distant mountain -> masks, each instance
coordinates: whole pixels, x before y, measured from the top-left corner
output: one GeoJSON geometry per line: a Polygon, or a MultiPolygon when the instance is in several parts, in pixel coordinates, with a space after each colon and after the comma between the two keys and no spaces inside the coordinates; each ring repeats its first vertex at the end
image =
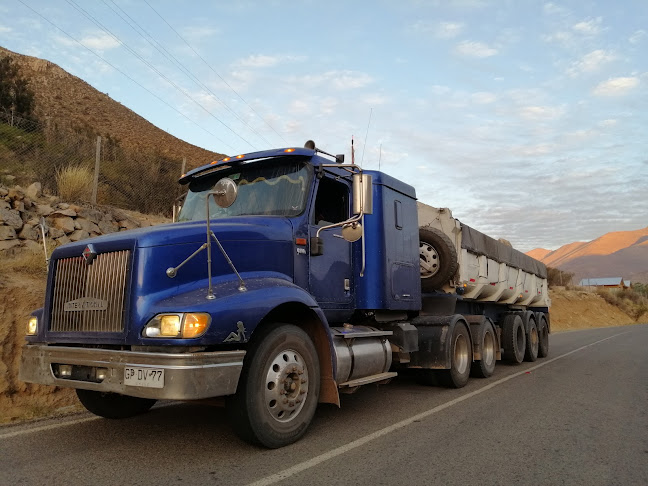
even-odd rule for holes
{"type": "Polygon", "coordinates": [[[583,278],[610,277],[622,277],[631,281],[648,283],[648,227],[633,231],[611,232],[589,242],[576,242],[565,245],[554,251],[543,249],[530,250],[527,254],[541,261],[549,266],[576,274],[573,281],[577,282],[583,278]]]}
{"type": "Polygon", "coordinates": [[[21,76],[27,79],[35,97],[35,114],[41,123],[77,133],[108,136],[118,141],[123,148],[159,153],[160,155],[179,160],[186,156],[189,168],[216,160],[221,159],[223,155],[196,146],[179,139],[157,127],[107,95],[100,92],[81,79],[72,75],[53,63],[39,58],[18,54],[0,47],[0,57],[10,56],[19,68],[21,76]]]}

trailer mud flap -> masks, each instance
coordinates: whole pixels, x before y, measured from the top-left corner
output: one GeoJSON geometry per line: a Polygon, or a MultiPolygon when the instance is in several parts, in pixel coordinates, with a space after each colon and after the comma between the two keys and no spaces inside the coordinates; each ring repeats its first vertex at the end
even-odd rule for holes
{"type": "Polygon", "coordinates": [[[456,314],[448,316],[424,316],[413,319],[412,324],[418,328],[419,351],[411,353],[410,368],[438,369],[450,369],[451,365],[451,347],[450,338],[458,321],[464,322],[461,315],[456,314]]]}

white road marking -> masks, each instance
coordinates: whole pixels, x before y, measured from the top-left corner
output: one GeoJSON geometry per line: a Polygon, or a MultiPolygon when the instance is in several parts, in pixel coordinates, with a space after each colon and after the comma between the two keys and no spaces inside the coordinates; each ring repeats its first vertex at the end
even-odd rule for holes
{"type": "Polygon", "coordinates": [[[479,389],[406,419],[351,442],[277,473],[248,484],[248,486],[267,486],[272,485],[316,466],[320,464],[364,445],[376,439],[403,428],[473,397],[502,384],[512,379],[547,365],[558,360],[613,338],[631,332],[628,331],[613,335],[581,347],[551,359],[545,361],[530,368],[526,368],[520,371],[500,379],[479,389]]]}
{"type": "Polygon", "coordinates": [[[92,416],[64,422],[32,427],[27,429],[22,429],[11,432],[0,434],[0,440],[5,439],[11,438],[32,433],[45,431],[59,428],[63,427],[96,420],[100,419],[100,417],[92,416]]]}

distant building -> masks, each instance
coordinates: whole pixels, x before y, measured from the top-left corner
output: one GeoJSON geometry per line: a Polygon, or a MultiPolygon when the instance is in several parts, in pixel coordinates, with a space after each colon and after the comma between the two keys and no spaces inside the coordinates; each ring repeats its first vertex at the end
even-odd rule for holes
{"type": "Polygon", "coordinates": [[[631,285],[629,280],[624,281],[622,277],[609,277],[607,278],[585,278],[580,281],[579,286],[586,287],[611,288],[625,289],[631,285]]]}

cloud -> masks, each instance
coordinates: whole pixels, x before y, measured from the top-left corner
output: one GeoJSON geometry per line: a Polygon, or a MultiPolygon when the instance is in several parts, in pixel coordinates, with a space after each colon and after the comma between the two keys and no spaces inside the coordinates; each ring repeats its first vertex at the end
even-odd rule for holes
{"type": "Polygon", "coordinates": [[[464,24],[457,22],[441,22],[436,25],[435,34],[437,38],[447,39],[454,38],[460,34],[464,29],[464,24]]]}
{"type": "Polygon", "coordinates": [[[626,94],[635,88],[641,83],[638,77],[618,77],[616,78],[612,78],[606,81],[599,83],[593,90],[593,94],[599,96],[621,96],[626,94]]]}
{"type": "Polygon", "coordinates": [[[0,25],[0,34],[9,33],[13,31],[14,30],[9,27],[8,27],[0,25]]]}
{"type": "Polygon", "coordinates": [[[546,34],[542,36],[542,40],[548,43],[554,43],[566,46],[571,44],[573,40],[573,36],[570,32],[562,31],[557,31],[550,34],[546,34]]]}
{"type": "Polygon", "coordinates": [[[332,70],[319,74],[300,76],[291,76],[284,79],[284,82],[293,84],[302,85],[307,88],[314,88],[325,84],[337,90],[345,90],[362,88],[374,82],[374,80],[370,75],[361,72],[348,70],[332,70]]]}
{"type": "Polygon", "coordinates": [[[579,74],[597,71],[603,65],[616,59],[616,55],[609,51],[598,49],[586,54],[581,60],[572,62],[571,66],[568,68],[567,72],[569,76],[574,77],[578,76],[579,74]]]}
{"type": "Polygon", "coordinates": [[[194,26],[192,27],[187,27],[182,29],[182,33],[183,37],[193,41],[200,41],[220,33],[220,30],[216,28],[208,26],[194,26]]]}
{"type": "Polygon", "coordinates": [[[458,54],[469,57],[484,58],[493,56],[498,53],[497,49],[490,47],[484,43],[473,41],[463,41],[456,46],[455,50],[458,54]]]}
{"type": "Polygon", "coordinates": [[[611,127],[617,125],[618,121],[615,119],[605,119],[598,123],[599,126],[602,127],[611,127]]]}
{"type": "Polygon", "coordinates": [[[568,10],[563,7],[557,5],[553,3],[548,3],[544,4],[543,9],[544,13],[550,15],[559,15],[564,14],[568,12],[568,10]]]}
{"type": "Polygon", "coordinates": [[[280,55],[274,56],[259,54],[255,55],[251,55],[244,59],[239,60],[235,64],[240,67],[247,68],[263,68],[272,67],[285,62],[298,62],[303,61],[307,58],[304,56],[298,56],[280,55]]]}
{"type": "Polygon", "coordinates": [[[600,34],[601,30],[602,17],[598,17],[595,19],[591,19],[584,21],[579,22],[572,26],[572,29],[576,32],[583,35],[590,36],[594,36],[600,34]]]}
{"type": "Polygon", "coordinates": [[[498,99],[495,94],[488,92],[476,92],[471,95],[471,99],[474,103],[479,104],[489,104],[494,102],[498,99]]]}
{"type": "Polygon", "coordinates": [[[521,117],[531,120],[550,120],[560,118],[565,112],[565,107],[537,106],[525,106],[520,109],[519,113],[521,117]]]}
{"type": "Polygon", "coordinates": [[[628,39],[631,44],[636,44],[642,41],[648,34],[645,30],[637,30],[631,35],[629,39],[628,39]]]}
{"type": "Polygon", "coordinates": [[[99,33],[87,35],[80,39],[80,42],[86,46],[91,49],[102,50],[112,49],[120,46],[121,44],[119,41],[110,35],[102,32],[103,33],[99,33]]]}

